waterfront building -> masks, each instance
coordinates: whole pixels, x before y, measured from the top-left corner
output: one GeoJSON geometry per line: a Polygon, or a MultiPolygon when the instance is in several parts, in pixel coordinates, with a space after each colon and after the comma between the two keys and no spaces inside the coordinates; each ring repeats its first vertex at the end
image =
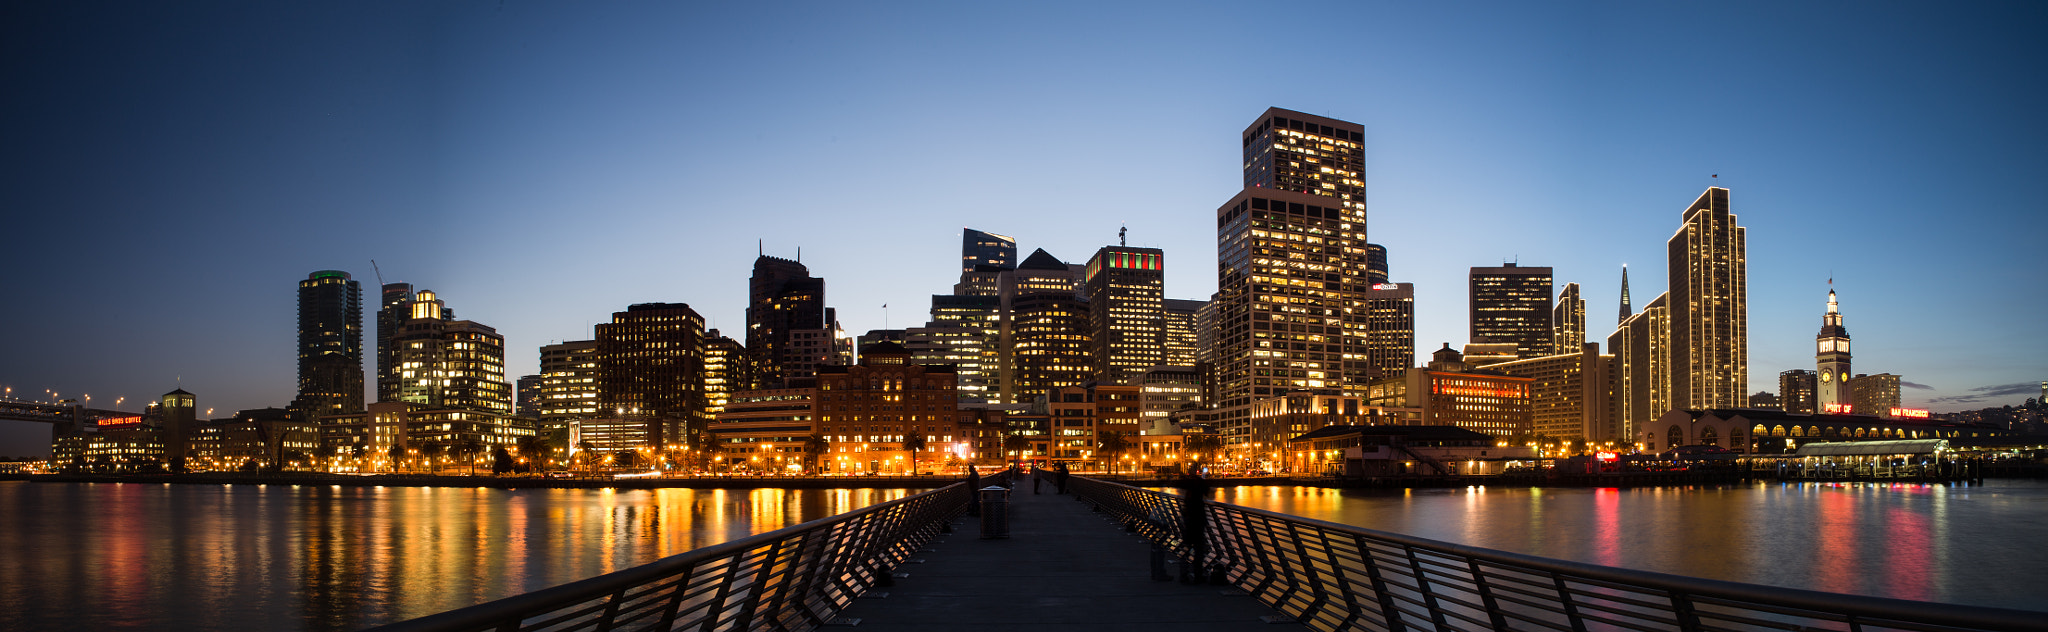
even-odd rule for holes
{"type": "Polygon", "coordinates": [[[1524,446],[1502,446],[1492,435],[1452,426],[1331,425],[1289,440],[1290,469],[1308,475],[1356,477],[1414,475],[1497,475],[1537,458],[1535,449],[1524,446]]]}
{"type": "Polygon", "coordinates": [[[1813,413],[1819,411],[1817,393],[1818,378],[1815,370],[1794,369],[1780,372],[1779,391],[1780,409],[1790,413],[1813,413]]]}
{"type": "Polygon", "coordinates": [[[999,289],[984,295],[933,295],[930,318],[925,331],[920,334],[924,341],[908,343],[920,364],[947,363],[931,357],[941,347],[949,348],[941,355],[960,358],[954,363],[958,372],[960,401],[964,404],[1001,402],[1004,369],[1001,345],[1002,307],[998,280],[991,283],[999,289]]]}
{"type": "Polygon", "coordinates": [[[819,390],[811,386],[736,391],[710,428],[704,452],[713,467],[726,470],[786,471],[790,464],[805,465],[815,453],[812,436],[821,436],[816,412],[819,390]]]}
{"type": "Polygon", "coordinates": [[[998,465],[1007,462],[1005,443],[1010,434],[1009,411],[993,408],[976,407],[956,409],[957,443],[964,445],[967,451],[967,460],[976,465],[998,465]]]}
{"type": "Polygon", "coordinates": [[[1748,368],[1746,305],[1746,229],[1737,225],[1736,216],[1730,212],[1728,189],[1711,186],[1684,211],[1684,223],[1668,242],[1671,401],[1673,408],[1692,409],[1729,408],[1746,404],[1748,368]]]}
{"type": "Polygon", "coordinates": [[[298,329],[297,334],[298,390],[294,406],[305,420],[320,415],[360,411],[364,404],[364,378],[361,286],[347,272],[321,269],[298,283],[298,329]]]}
{"type": "Polygon", "coordinates": [[[1366,243],[1368,261],[1366,272],[1366,280],[1369,285],[1382,285],[1390,282],[1387,251],[1384,246],[1378,244],[1366,243]]]}
{"type": "Polygon", "coordinates": [[[1333,425],[1367,425],[1400,423],[1398,419],[1368,405],[1363,397],[1312,393],[1307,391],[1293,391],[1274,397],[1262,398],[1252,405],[1249,439],[1245,452],[1257,466],[1276,471],[1287,467],[1289,439],[1333,425]]]}
{"type": "Polygon", "coordinates": [[[1835,292],[1831,288],[1823,320],[1823,326],[1816,337],[1816,371],[1818,380],[1815,410],[1825,412],[1848,412],[1853,404],[1853,393],[1850,386],[1852,357],[1850,336],[1846,331],[1835,292]]]}
{"type": "Polygon", "coordinates": [[[1140,430],[1143,417],[1143,394],[1140,386],[1090,383],[1086,385],[1061,387],[1046,392],[1048,449],[1046,455],[1050,460],[1094,464],[1107,468],[1114,462],[1124,462],[1115,469],[1126,470],[1139,454],[1140,430]],[[1121,444],[1120,448],[1112,450],[1113,444],[1121,444]]]}
{"type": "Polygon", "coordinates": [[[1206,305],[1206,301],[1182,299],[1164,299],[1164,340],[1161,364],[1173,366],[1194,366],[1199,360],[1198,356],[1199,342],[1197,314],[1206,305]]]}
{"type": "Polygon", "coordinates": [[[1533,378],[1505,375],[1492,370],[1476,368],[1464,362],[1462,354],[1446,343],[1424,367],[1408,370],[1401,378],[1386,378],[1372,383],[1366,394],[1365,405],[1380,409],[1379,415],[1417,425],[1452,425],[1499,437],[1528,438],[1533,436],[1531,401],[1533,378]]]}
{"type": "Polygon", "coordinates": [[[678,417],[655,415],[628,415],[581,419],[569,422],[569,448],[567,452],[572,458],[586,450],[596,453],[580,458],[604,460],[608,458],[611,465],[619,468],[644,470],[655,467],[663,457],[681,456],[690,445],[687,421],[678,417]]]}
{"type": "Polygon", "coordinates": [[[1865,414],[1809,414],[1763,409],[1710,409],[1706,410],[1673,410],[1639,431],[1635,439],[1639,449],[1655,452],[1688,445],[1724,447],[1746,453],[1780,454],[1796,452],[1799,446],[1807,443],[1874,440],[1941,439],[1996,436],[2000,431],[1981,426],[1928,419],[1891,419],[1865,414]]]}
{"type": "Polygon", "coordinates": [[[1179,428],[1171,421],[1175,412],[1202,409],[1203,376],[1201,368],[1190,366],[1162,366],[1147,369],[1140,380],[1142,414],[1140,434],[1153,436],[1179,434],[1179,428]]]}
{"type": "Polygon", "coordinates": [[[341,457],[360,464],[361,471],[377,471],[398,468],[418,468],[431,449],[427,447],[431,442],[451,457],[473,457],[486,453],[494,447],[514,447],[521,438],[536,436],[536,428],[530,420],[488,411],[443,407],[401,401],[371,403],[364,412],[320,417],[318,429],[320,445],[335,449],[341,457]],[[392,458],[395,447],[399,455],[395,463],[392,458]]]}
{"type": "Polygon", "coordinates": [[[1852,412],[1889,417],[1894,416],[1893,410],[1900,408],[1900,376],[1887,373],[1879,374],[1859,374],[1848,381],[1847,389],[1851,395],[1852,412]]]}
{"type": "Polygon", "coordinates": [[[512,411],[512,392],[504,377],[504,341],[494,328],[473,321],[455,320],[442,299],[430,290],[420,290],[409,304],[411,313],[394,337],[393,344],[398,347],[399,375],[401,382],[398,392],[400,400],[434,409],[458,409],[509,415],[512,411]]]}
{"type": "Polygon", "coordinates": [[[1670,362],[1671,356],[1669,293],[1663,293],[1644,306],[1643,310],[1624,319],[1607,340],[1607,349],[1616,357],[1614,370],[1617,378],[1616,402],[1621,436],[1635,436],[1643,428],[1649,427],[1666,412],[1673,409],[1670,362]]]}
{"type": "Polygon", "coordinates": [[[297,462],[310,464],[322,442],[318,421],[291,410],[276,408],[240,410],[232,417],[212,420],[199,424],[190,438],[190,454],[204,469],[231,470],[253,465],[257,467],[285,467],[281,463],[297,462]]]}
{"type": "Polygon", "coordinates": [[[1001,294],[1002,315],[999,352],[1003,370],[999,403],[1024,403],[1054,388],[1079,385],[1095,377],[1093,349],[1090,339],[1090,315],[1077,271],[1040,248],[1014,270],[1003,272],[1001,294]]]}
{"type": "Polygon", "coordinates": [[[806,267],[798,261],[762,255],[754,263],[750,286],[745,347],[750,355],[756,378],[751,388],[780,387],[797,372],[815,371],[821,341],[829,356],[832,348],[825,303],[825,283],[823,279],[811,277],[806,267]],[[800,347],[793,343],[799,331],[807,333],[800,337],[810,343],[800,347]]]}
{"type": "Polygon", "coordinates": [[[949,459],[972,460],[971,443],[960,434],[954,367],[945,365],[926,366],[913,363],[909,351],[899,344],[884,341],[865,349],[859,365],[821,367],[817,387],[815,428],[827,450],[824,466],[837,473],[909,473],[914,463],[920,472],[945,466],[949,459]],[[917,451],[906,450],[905,437],[921,434],[925,447],[917,451]]]}
{"type": "Polygon", "coordinates": [[[1477,343],[1514,343],[1516,358],[1530,358],[1550,355],[1552,341],[1556,335],[1551,324],[1553,287],[1552,267],[1523,267],[1514,262],[1497,267],[1472,267],[1469,276],[1469,333],[1471,341],[1477,343]]]}
{"type": "MultiPolygon", "coordinates": [[[[376,401],[400,401],[402,380],[400,359],[401,347],[397,342],[407,321],[411,319],[411,304],[415,296],[412,285],[408,283],[390,283],[381,285],[381,298],[377,318],[377,366],[376,401]]],[[[450,310],[445,316],[453,319],[453,314],[450,310]]]]}
{"type": "Polygon", "coordinates": [[[1092,362],[1098,382],[1131,385],[1146,369],[1163,363],[1167,332],[1163,272],[1163,251],[1158,248],[1102,247],[1087,262],[1083,276],[1088,296],[1089,336],[1092,347],[1092,362]]]}
{"type": "Polygon", "coordinates": [[[1017,259],[1017,248],[1015,240],[1011,237],[967,228],[963,228],[962,262],[962,274],[973,272],[979,267],[987,267],[1001,270],[1014,269],[1017,259]]]}
{"type": "Polygon", "coordinates": [[[594,340],[564,342],[541,347],[542,395],[539,412],[538,424],[543,431],[550,431],[567,426],[566,422],[578,419],[594,418],[600,414],[598,388],[599,365],[597,356],[598,342],[594,340]]]}
{"type": "Polygon", "coordinates": [[[1300,389],[1319,394],[1359,395],[1372,373],[1367,355],[1370,251],[1367,243],[1363,127],[1359,124],[1272,107],[1241,132],[1244,189],[1217,208],[1218,280],[1215,308],[1215,399],[1220,436],[1227,445],[1240,450],[1249,440],[1253,401],[1300,389]]]}
{"type": "MultiPolygon", "coordinates": [[[[596,325],[599,414],[616,418],[637,417],[681,419],[685,425],[679,442],[696,447],[710,419],[707,413],[704,319],[690,307],[681,303],[647,303],[630,305],[627,310],[613,313],[611,322],[596,325]]],[[[678,441],[665,436],[664,441],[678,441]]]]}
{"type": "Polygon", "coordinates": [[[180,388],[162,396],[156,408],[161,430],[158,441],[162,447],[164,461],[174,473],[187,470],[187,461],[190,455],[190,438],[196,432],[198,425],[195,395],[180,388]]]}
{"type": "Polygon", "coordinates": [[[1414,287],[1412,283],[1377,283],[1365,295],[1370,314],[1366,354],[1369,374],[1376,378],[1398,376],[1415,365],[1415,351],[1414,287]]]}
{"type": "Polygon", "coordinates": [[[1615,412],[1614,397],[1617,384],[1614,374],[1615,357],[1611,355],[1601,355],[1599,343],[1580,343],[1578,353],[1563,353],[1490,365],[1484,368],[1506,375],[1532,378],[1530,406],[1533,433],[1540,438],[1573,442],[1578,445],[1626,440],[1612,416],[1615,412]]]}
{"type": "Polygon", "coordinates": [[[1562,288],[1552,312],[1552,348],[1556,354],[1567,354],[1572,353],[1586,343],[1587,327],[1584,301],[1580,294],[1580,286],[1576,283],[1567,283],[1562,288]]]}

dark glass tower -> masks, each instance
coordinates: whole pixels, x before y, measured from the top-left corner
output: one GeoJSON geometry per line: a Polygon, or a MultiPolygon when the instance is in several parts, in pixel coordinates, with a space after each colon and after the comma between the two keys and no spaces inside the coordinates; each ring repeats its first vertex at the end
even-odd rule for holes
{"type": "Polygon", "coordinates": [[[1368,259],[1366,272],[1368,284],[1376,286],[1386,284],[1390,282],[1387,251],[1384,246],[1377,244],[1367,244],[1367,255],[1368,259]]]}
{"type": "Polygon", "coordinates": [[[377,313],[377,383],[376,402],[400,401],[401,380],[399,359],[400,349],[395,343],[405,324],[411,317],[411,304],[414,299],[414,292],[410,283],[391,283],[382,285],[380,307],[377,313]]]}
{"type": "Polygon", "coordinates": [[[1016,265],[1016,244],[1014,239],[1010,237],[968,228],[963,230],[963,244],[962,248],[963,272],[973,272],[978,265],[1002,269],[1014,269],[1016,265]]]}
{"type": "Polygon", "coordinates": [[[1469,271],[1470,307],[1469,333],[1471,342],[1515,343],[1517,357],[1526,359],[1550,354],[1554,335],[1551,321],[1553,288],[1552,267],[1523,267],[1511,263],[1500,267],[1474,267],[1469,271]]]}
{"type": "Polygon", "coordinates": [[[364,410],[364,394],[362,312],[360,284],[343,271],[323,270],[311,274],[298,286],[298,408],[309,417],[358,412],[364,410]]]}
{"type": "Polygon", "coordinates": [[[826,327],[825,284],[824,279],[811,277],[801,262],[762,255],[755,262],[750,283],[750,300],[747,311],[746,348],[754,362],[757,387],[779,387],[791,374],[791,366],[804,363],[791,343],[793,332],[800,330],[819,330],[826,327]]]}

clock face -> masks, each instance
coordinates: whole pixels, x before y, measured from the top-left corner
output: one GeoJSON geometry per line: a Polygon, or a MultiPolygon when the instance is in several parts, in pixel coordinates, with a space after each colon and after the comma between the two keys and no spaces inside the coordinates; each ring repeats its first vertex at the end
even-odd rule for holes
{"type": "Polygon", "coordinates": [[[1831,382],[1832,375],[1831,371],[1823,370],[1819,372],[1819,379],[1824,383],[1831,382]]]}

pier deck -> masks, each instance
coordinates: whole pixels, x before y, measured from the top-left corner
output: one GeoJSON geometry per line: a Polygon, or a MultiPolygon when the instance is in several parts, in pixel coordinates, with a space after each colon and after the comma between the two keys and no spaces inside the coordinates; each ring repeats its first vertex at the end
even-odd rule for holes
{"type": "MultiPolygon", "coordinates": [[[[1277,613],[1243,594],[1221,595],[1223,587],[1152,580],[1148,565],[1150,545],[1069,496],[1055,495],[1049,481],[1040,495],[1034,495],[1029,479],[1018,482],[1009,507],[1010,539],[979,540],[979,518],[965,516],[954,525],[955,533],[937,539],[919,563],[904,564],[896,570],[909,575],[892,586],[875,588],[871,595],[887,593],[887,598],[863,597],[837,615],[843,620],[858,619],[857,630],[907,631],[968,629],[996,631],[1095,630],[1171,630],[1175,632],[1250,630],[1277,632],[1306,629],[1295,623],[1267,624],[1260,619],[1277,613]]],[[[1177,565],[1168,569],[1177,576],[1177,565]]]]}

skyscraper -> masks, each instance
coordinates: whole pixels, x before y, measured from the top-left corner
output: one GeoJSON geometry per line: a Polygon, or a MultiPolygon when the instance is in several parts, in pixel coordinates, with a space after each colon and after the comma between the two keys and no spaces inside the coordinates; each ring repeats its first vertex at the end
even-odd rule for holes
{"type": "MultiPolygon", "coordinates": [[[[1851,339],[1844,326],[1835,292],[1830,289],[1822,327],[1817,335],[1815,360],[1818,382],[1814,410],[1824,412],[1836,412],[1831,407],[1853,406],[1853,395],[1849,383],[1851,372],[1851,339]]],[[[1874,413],[1878,411],[1856,411],[1874,413]]]]}
{"type": "Polygon", "coordinates": [[[1084,278],[1089,298],[1088,305],[1093,361],[1098,381],[1110,384],[1132,384],[1149,368],[1163,364],[1166,339],[1166,317],[1163,293],[1163,252],[1159,248],[1103,247],[1086,263],[1084,278]]]}
{"type": "Polygon", "coordinates": [[[1623,320],[1607,341],[1608,348],[1614,357],[1616,413],[1618,420],[1617,437],[1637,437],[1637,429],[1646,427],[1673,408],[1671,396],[1671,315],[1669,292],[1652,299],[1642,310],[1623,320]]]}
{"type": "Polygon", "coordinates": [[[1206,305],[1207,301],[1180,299],[1164,299],[1166,332],[1161,364],[1169,366],[1192,367],[1196,365],[1199,345],[1197,314],[1206,305]]]}
{"type": "Polygon", "coordinates": [[[381,285],[381,298],[377,318],[377,381],[376,401],[400,401],[400,387],[401,383],[399,357],[400,349],[396,342],[404,327],[405,322],[411,318],[411,303],[414,297],[413,287],[408,283],[390,283],[381,285]]]}
{"type": "Polygon", "coordinates": [[[1017,254],[1015,241],[1012,237],[965,228],[963,234],[962,258],[963,262],[962,273],[971,272],[982,266],[1006,270],[1015,268],[1017,254]]]}
{"type": "Polygon", "coordinates": [[[597,324],[598,395],[600,415],[621,414],[640,417],[677,419],[686,422],[685,441],[694,446],[708,425],[705,362],[705,331],[703,318],[685,303],[648,303],[630,305],[626,311],[613,313],[612,322],[597,324]]]}
{"type": "Polygon", "coordinates": [[[474,321],[455,320],[452,313],[433,291],[421,290],[410,301],[410,317],[404,321],[392,342],[398,349],[398,400],[436,408],[468,410],[506,415],[511,414],[513,394],[504,374],[504,340],[494,329],[474,321]]]}
{"type": "Polygon", "coordinates": [[[1002,307],[1000,349],[1003,366],[1000,403],[1027,403],[1055,388],[1080,385],[1095,377],[1089,308],[1079,293],[1080,281],[1075,270],[1040,248],[1013,270],[1003,273],[1001,295],[1002,307]]]}
{"type": "Polygon", "coordinates": [[[298,397],[293,407],[307,421],[318,416],[362,411],[364,406],[363,342],[361,292],[360,284],[344,271],[322,270],[311,274],[298,285],[298,397]]]}
{"type": "Polygon", "coordinates": [[[1470,341],[1477,343],[1515,343],[1517,357],[1524,359],[1549,355],[1554,334],[1551,323],[1552,271],[1551,267],[1522,267],[1512,262],[1500,267],[1472,267],[1469,278],[1470,341]]]}
{"type": "Polygon", "coordinates": [[[1390,281],[1387,252],[1384,246],[1377,244],[1367,244],[1368,257],[1367,274],[1367,283],[1373,285],[1386,284],[1390,281]]]}
{"type": "MultiPolygon", "coordinates": [[[[824,279],[810,277],[806,267],[797,261],[762,255],[756,259],[750,283],[750,300],[747,310],[747,329],[745,346],[753,360],[756,387],[780,387],[790,376],[790,366],[796,364],[815,365],[807,361],[809,350],[798,350],[792,343],[797,330],[823,331],[826,326],[824,279]]],[[[824,335],[812,333],[806,336],[824,335]]]]}
{"type": "Polygon", "coordinates": [[[1300,389],[1316,394],[1362,396],[1371,369],[1367,353],[1370,252],[1367,241],[1363,133],[1362,125],[1272,107],[1241,132],[1244,189],[1217,208],[1218,292],[1214,303],[1217,339],[1215,384],[1221,434],[1227,445],[1247,442],[1253,401],[1300,389]]]}
{"type": "Polygon", "coordinates": [[[543,379],[539,426],[545,431],[560,427],[573,420],[599,417],[597,340],[582,341],[570,341],[540,347],[540,363],[543,379]]]}
{"type": "Polygon", "coordinates": [[[1370,323],[1367,351],[1369,369],[1374,377],[1392,377],[1416,366],[1415,357],[1414,287],[1412,283],[1382,283],[1374,285],[1367,293],[1370,323]]]}
{"type": "Polygon", "coordinates": [[[1900,376],[1887,373],[1868,375],[1858,375],[1848,381],[1847,389],[1850,393],[1853,413],[1893,417],[1893,409],[1900,407],[1900,376]]]}
{"type": "Polygon", "coordinates": [[[1672,401],[1674,408],[1690,410],[1740,407],[1747,401],[1746,234],[1729,209],[1729,190],[1713,186],[1705,191],[1685,211],[1683,225],[1667,243],[1671,324],[1672,401]]]}
{"type": "Polygon", "coordinates": [[[1571,353],[1586,341],[1587,328],[1586,324],[1585,301],[1581,298],[1580,287],[1577,283],[1568,283],[1561,290],[1552,313],[1553,340],[1552,347],[1559,353],[1571,353]]]}
{"type": "Polygon", "coordinates": [[[1634,312],[1632,307],[1626,265],[1622,268],[1620,300],[1620,314],[1616,323],[1627,320],[1634,312]]]}
{"type": "Polygon", "coordinates": [[[724,410],[732,395],[748,382],[748,366],[743,345],[734,339],[722,335],[718,329],[711,329],[705,333],[704,358],[704,375],[706,406],[706,413],[714,418],[724,410]]]}
{"type": "Polygon", "coordinates": [[[1780,404],[1783,410],[1789,413],[1814,413],[1817,409],[1816,402],[1817,376],[1815,371],[1800,369],[1781,371],[1779,381],[1779,390],[1780,404]]]}

